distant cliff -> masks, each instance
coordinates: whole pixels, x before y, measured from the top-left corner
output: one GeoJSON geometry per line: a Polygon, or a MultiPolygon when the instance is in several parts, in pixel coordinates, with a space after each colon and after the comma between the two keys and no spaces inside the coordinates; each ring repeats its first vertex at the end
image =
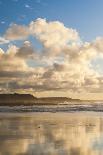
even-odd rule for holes
{"type": "Polygon", "coordinates": [[[19,94],[15,93],[13,94],[0,94],[0,102],[1,100],[5,101],[8,100],[6,101],[11,100],[33,100],[37,98],[30,94],[19,94]]]}
{"type": "Polygon", "coordinates": [[[75,99],[64,97],[48,97],[42,98],[44,97],[40,98],[34,97],[33,95],[29,94],[19,94],[15,93],[13,94],[0,94],[0,106],[11,105],[9,106],[24,105],[54,105],[62,103],[66,104],[68,102],[80,102],[80,100],[79,99],[75,99]]]}
{"type": "Polygon", "coordinates": [[[53,104],[64,103],[68,102],[81,101],[79,99],[75,99],[64,97],[44,97],[42,98],[38,98],[39,103],[49,103],[53,104]]]}
{"type": "Polygon", "coordinates": [[[19,105],[26,105],[30,103],[33,103],[31,104],[36,103],[37,98],[30,94],[19,94],[15,93],[13,94],[0,94],[0,105],[3,105],[1,106],[6,105],[12,105],[10,106],[14,105],[12,106],[16,105],[14,106],[19,105]]]}

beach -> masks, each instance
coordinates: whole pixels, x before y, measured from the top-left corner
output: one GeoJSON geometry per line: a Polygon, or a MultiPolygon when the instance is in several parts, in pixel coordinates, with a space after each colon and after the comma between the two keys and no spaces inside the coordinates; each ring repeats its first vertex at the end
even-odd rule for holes
{"type": "Polygon", "coordinates": [[[0,113],[0,155],[5,155],[3,154],[12,155],[65,155],[98,155],[103,154],[103,114],[99,112],[98,113],[94,112],[82,112],[60,113],[11,113],[7,112],[9,113],[0,113]]]}

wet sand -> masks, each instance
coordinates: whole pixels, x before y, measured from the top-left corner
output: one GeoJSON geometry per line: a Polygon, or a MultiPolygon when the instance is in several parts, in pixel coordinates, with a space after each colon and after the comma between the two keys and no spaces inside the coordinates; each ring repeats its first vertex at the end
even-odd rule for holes
{"type": "Polygon", "coordinates": [[[102,155],[103,153],[103,114],[98,112],[98,113],[92,112],[94,113],[88,112],[74,112],[72,113],[0,113],[0,155],[102,155]]]}

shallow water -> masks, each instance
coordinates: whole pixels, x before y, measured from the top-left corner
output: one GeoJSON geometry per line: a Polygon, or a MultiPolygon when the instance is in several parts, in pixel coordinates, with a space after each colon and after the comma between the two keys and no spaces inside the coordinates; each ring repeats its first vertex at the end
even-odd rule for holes
{"type": "Polygon", "coordinates": [[[26,114],[24,113],[18,114],[14,114],[4,113],[0,114],[0,155],[103,155],[103,114],[101,113],[90,113],[86,112],[84,113],[30,113],[26,114]]]}

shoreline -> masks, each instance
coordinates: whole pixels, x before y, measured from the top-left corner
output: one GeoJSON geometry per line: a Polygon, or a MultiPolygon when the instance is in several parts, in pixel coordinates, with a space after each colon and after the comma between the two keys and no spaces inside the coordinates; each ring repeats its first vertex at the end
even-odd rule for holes
{"type": "Polygon", "coordinates": [[[63,112],[67,113],[65,112],[69,113],[67,112],[86,112],[84,111],[93,112],[103,112],[103,104],[69,104],[67,105],[35,105],[31,106],[33,105],[28,106],[30,105],[24,106],[25,105],[13,106],[0,106],[0,112],[17,112],[21,113],[22,112],[43,112],[41,113],[45,112],[49,112],[54,113],[63,112]]]}

